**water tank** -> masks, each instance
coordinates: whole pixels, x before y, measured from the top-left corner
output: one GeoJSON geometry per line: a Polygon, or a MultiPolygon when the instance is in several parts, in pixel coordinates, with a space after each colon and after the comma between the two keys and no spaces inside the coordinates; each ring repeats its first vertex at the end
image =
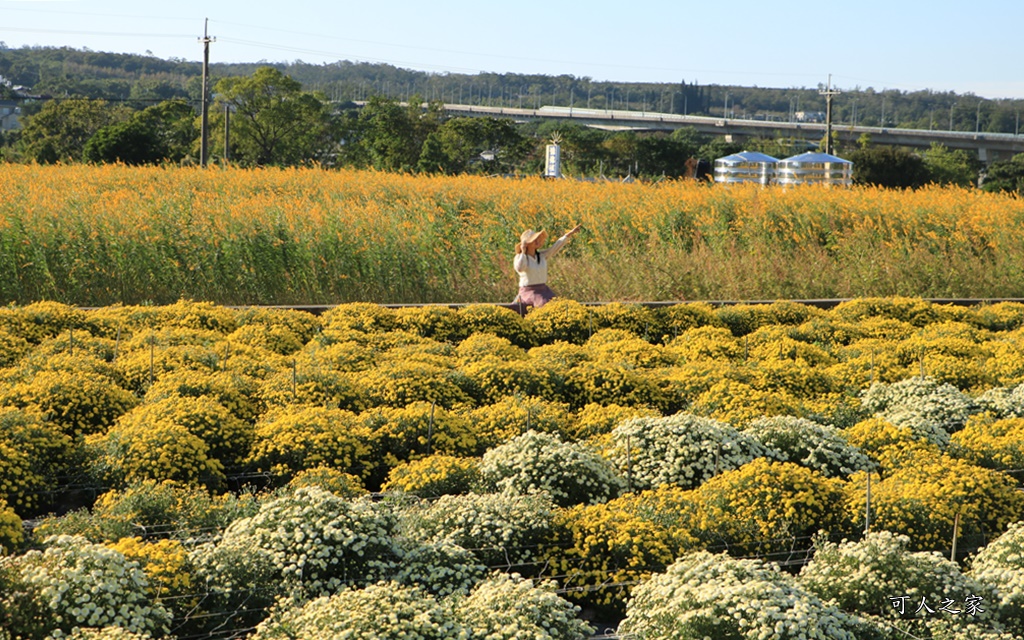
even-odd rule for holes
{"type": "Polygon", "coordinates": [[[714,163],[714,181],[722,183],[743,183],[752,182],[767,185],[773,180],[776,172],[777,158],[758,152],[744,151],[718,159],[714,163]]]}
{"type": "Polygon", "coordinates": [[[785,185],[810,184],[824,184],[848,186],[852,184],[852,176],[853,162],[829,154],[814,152],[807,152],[779,161],[776,170],[776,180],[778,184],[785,185]]]}

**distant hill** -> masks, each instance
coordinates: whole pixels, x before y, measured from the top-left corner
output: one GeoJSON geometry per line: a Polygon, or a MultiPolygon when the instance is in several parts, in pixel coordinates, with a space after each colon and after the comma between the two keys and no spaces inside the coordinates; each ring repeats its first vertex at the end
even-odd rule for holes
{"type": "MultiPolygon", "coordinates": [[[[329,98],[339,102],[363,99],[376,93],[402,99],[415,95],[448,102],[525,107],[564,105],[711,115],[789,120],[797,114],[825,111],[824,99],[818,92],[820,88],[773,88],[699,84],[696,79],[672,83],[596,82],[586,77],[487,73],[471,74],[437,74],[400,68],[390,65],[342,61],[326,64],[260,62],[237,64],[211,64],[212,78],[250,74],[260,66],[273,66],[302,83],[307,90],[320,90],[329,98]]],[[[126,102],[139,107],[175,97],[198,101],[201,90],[201,66],[198,62],[67,48],[25,47],[0,49],[0,74],[5,80],[5,94],[10,94],[10,87],[21,86],[34,95],[91,97],[126,102]]],[[[908,127],[1017,133],[1024,100],[990,100],[970,94],[926,91],[910,92],[856,88],[846,90],[833,101],[836,122],[873,126],[908,127]]]]}

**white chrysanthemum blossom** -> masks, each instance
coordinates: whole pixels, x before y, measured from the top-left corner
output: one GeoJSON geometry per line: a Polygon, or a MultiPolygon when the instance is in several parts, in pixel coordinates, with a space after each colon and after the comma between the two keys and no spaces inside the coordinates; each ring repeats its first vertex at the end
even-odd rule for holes
{"type": "Polygon", "coordinates": [[[394,582],[381,582],[362,589],[344,590],[331,596],[324,596],[299,605],[282,602],[269,618],[259,624],[250,640],[318,640],[327,638],[341,640],[468,640],[470,636],[454,618],[449,607],[415,586],[402,585],[394,582]]]}
{"type": "Polygon", "coordinates": [[[928,418],[922,413],[916,410],[903,407],[898,407],[879,415],[890,423],[898,427],[909,429],[915,438],[936,446],[945,451],[949,446],[950,440],[950,434],[940,423],[928,418]]]}
{"type": "MultiPolygon", "coordinates": [[[[255,557],[265,557],[281,579],[281,594],[296,586],[309,595],[325,595],[350,585],[366,585],[391,575],[400,557],[393,535],[394,520],[390,513],[366,499],[345,499],[318,487],[306,487],[263,504],[256,515],[238,520],[229,525],[217,546],[227,549],[251,549],[255,557]]],[[[210,570],[206,556],[217,557],[217,553],[208,551],[198,559],[200,565],[210,570]]],[[[222,573],[214,566],[212,573],[216,575],[222,573]]],[[[230,573],[230,567],[224,567],[224,573],[230,573]]]]}
{"type": "Polygon", "coordinates": [[[901,411],[909,411],[920,415],[925,421],[935,424],[949,434],[963,427],[969,417],[980,410],[978,404],[969,396],[948,383],[941,383],[931,377],[914,377],[890,384],[877,382],[872,384],[862,397],[862,405],[877,416],[891,421],[890,416],[901,411]]]}
{"type": "Polygon", "coordinates": [[[908,552],[910,537],[885,531],[870,532],[863,540],[853,542],[845,540],[838,544],[825,541],[818,544],[813,558],[801,571],[799,581],[807,589],[823,599],[830,599],[844,610],[880,616],[889,620],[900,617],[892,598],[903,598],[904,617],[925,618],[929,615],[921,603],[937,612],[946,603],[948,608],[959,610],[961,614],[942,613],[963,623],[989,623],[997,617],[990,609],[973,616],[962,613],[968,597],[980,597],[991,604],[994,591],[979,581],[962,573],[957,565],[935,552],[908,552]]]}
{"type": "Polygon", "coordinates": [[[453,604],[454,615],[474,639],[489,640],[584,640],[594,631],[589,625],[577,618],[579,608],[557,594],[554,581],[536,582],[523,579],[515,573],[511,575],[495,573],[477,585],[468,597],[454,599],[453,604]]]}
{"type": "Polygon", "coordinates": [[[998,418],[1024,417],[1024,383],[1011,388],[1003,387],[996,387],[986,391],[976,398],[976,402],[980,410],[990,412],[998,418]]]}
{"type": "Polygon", "coordinates": [[[1010,525],[1006,531],[979,551],[972,559],[970,575],[979,581],[994,588],[1001,608],[1001,616],[1017,633],[1024,633],[1024,520],[1010,525]]]}
{"type": "Polygon", "coordinates": [[[470,551],[447,540],[418,544],[414,542],[407,543],[413,548],[404,549],[400,567],[393,579],[401,584],[417,586],[438,597],[442,597],[457,593],[468,593],[474,584],[482,580],[487,570],[470,551]]]}
{"type": "Polygon", "coordinates": [[[748,424],[744,431],[753,436],[767,448],[776,452],[778,460],[791,462],[816,470],[829,477],[846,477],[855,472],[873,470],[876,466],[862,450],[849,444],[838,429],[803,418],[788,416],[778,416],[758,419],[748,424]]]}
{"type": "Polygon", "coordinates": [[[449,541],[470,551],[485,565],[491,568],[532,561],[539,550],[539,545],[549,540],[553,524],[554,506],[546,492],[526,495],[505,492],[492,494],[446,495],[430,503],[424,502],[405,510],[402,526],[406,536],[428,542],[449,541]]]}
{"type": "Polygon", "coordinates": [[[655,418],[643,417],[626,420],[614,429],[607,453],[609,458],[634,490],[652,489],[662,485],[671,484],[687,489],[695,488],[717,474],[738,468],[756,458],[771,455],[771,451],[749,434],[740,431],[723,422],[690,414],[681,413],[669,417],[655,418]]]}
{"type": "Polygon", "coordinates": [[[738,638],[754,640],[857,640],[865,623],[803,589],[793,577],[780,571],[776,565],[758,560],[735,559],[725,554],[716,555],[701,551],[683,556],[665,571],[635,588],[627,607],[627,615],[618,628],[619,636],[640,639],[671,638],[681,640],[701,640],[705,638],[738,638]]]}
{"type": "Polygon", "coordinates": [[[610,462],[585,445],[564,442],[557,436],[530,430],[505,444],[491,449],[484,455],[480,468],[487,486],[499,491],[509,490],[520,493],[548,492],[556,504],[565,507],[581,504],[599,504],[618,497],[626,485],[610,462]]]}
{"type": "Polygon", "coordinates": [[[147,592],[150,582],[137,562],[129,560],[120,552],[103,545],[90,543],[85,537],[61,535],[46,538],[43,551],[34,550],[12,560],[20,575],[20,579],[52,613],[50,633],[58,636],[80,627],[116,626],[135,633],[168,633],[171,615],[161,604],[153,602],[147,592]]]}

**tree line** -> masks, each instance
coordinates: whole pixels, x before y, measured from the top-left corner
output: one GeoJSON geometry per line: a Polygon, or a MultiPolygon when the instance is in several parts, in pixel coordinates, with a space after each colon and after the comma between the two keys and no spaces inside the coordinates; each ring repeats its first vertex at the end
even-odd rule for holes
{"type": "MultiPolygon", "coordinates": [[[[210,161],[250,166],[347,166],[392,171],[452,174],[460,173],[538,175],[543,171],[545,145],[554,138],[561,144],[564,173],[582,177],[657,179],[692,175],[692,159],[712,160],[747,148],[781,158],[809,149],[803,140],[751,139],[742,145],[684,128],[668,133],[607,132],[564,121],[524,123],[486,117],[446,117],[442,102],[414,94],[409,101],[374,93],[361,102],[334,102],[320,90],[306,91],[301,82],[270,66],[255,69],[251,75],[222,77],[214,84],[209,120],[210,161]]],[[[182,97],[140,104],[84,98],[42,100],[39,109],[25,116],[22,131],[5,134],[0,159],[28,162],[119,162],[128,164],[197,163],[200,141],[199,119],[192,102],[182,97]]],[[[866,135],[855,148],[839,148],[838,153],[854,162],[854,181],[904,189],[931,183],[977,185],[982,166],[971,153],[935,145],[925,152],[874,146],[866,135]]],[[[988,167],[983,187],[990,190],[1024,191],[1024,155],[988,167]]]]}

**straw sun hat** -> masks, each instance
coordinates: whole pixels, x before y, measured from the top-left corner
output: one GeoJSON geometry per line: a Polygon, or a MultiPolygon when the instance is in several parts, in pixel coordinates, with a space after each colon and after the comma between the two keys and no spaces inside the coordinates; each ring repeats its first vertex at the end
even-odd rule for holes
{"type": "Polygon", "coordinates": [[[547,236],[546,232],[542,230],[538,231],[531,230],[527,230],[522,233],[521,238],[521,243],[526,244],[532,243],[539,238],[543,241],[547,236]]]}

